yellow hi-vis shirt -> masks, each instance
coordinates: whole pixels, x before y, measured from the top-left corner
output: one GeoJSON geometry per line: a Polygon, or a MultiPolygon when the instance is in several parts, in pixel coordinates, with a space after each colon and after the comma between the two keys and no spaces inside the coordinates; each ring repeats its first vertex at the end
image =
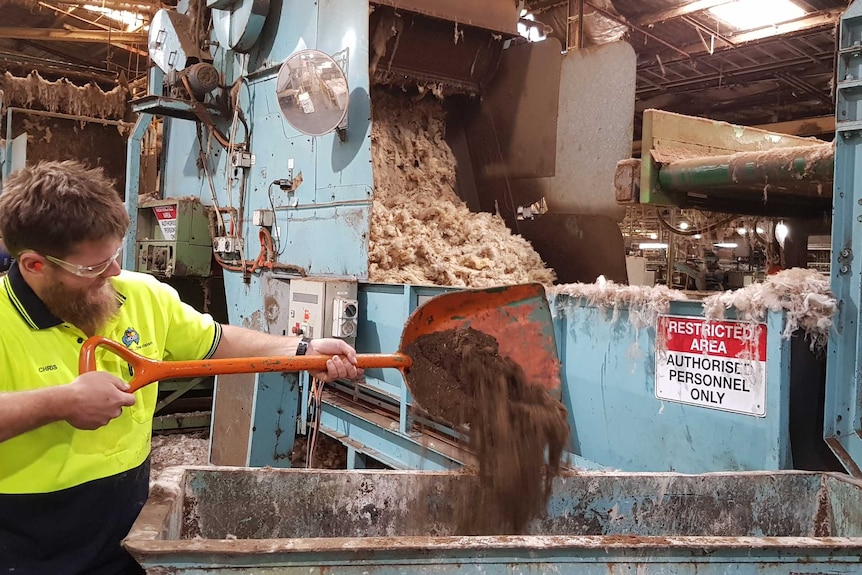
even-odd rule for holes
{"type": "MultiPolygon", "coordinates": [[[[53,422],[0,443],[0,494],[53,492],[130,470],[142,464],[149,454],[153,414],[157,400],[157,385],[153,384],[136,391],[136,405],[123,409],[122,415],[97,430],[79,430],[64,421],[53,422]]],[[[0,284],[0,399],[3,393],[37,389],[70,383],[77,377],[79,352],[87,336],[77,328],[54,317],[23,279],[17,267],[13,267],[0,284]]],[[[200,313],[181,301],[174,289],[145,274],[124,271],[111,280],[121,303],[118,314],[99,334],[123,344],[136,353],[157,360],[198,360],[210,357],[218,345],[222,327],[209,315],[200,313]]],[[[98,370],[107,371],[127,381],[131,379],[129,364],[101,346],[96,353],[98,370]]]]}

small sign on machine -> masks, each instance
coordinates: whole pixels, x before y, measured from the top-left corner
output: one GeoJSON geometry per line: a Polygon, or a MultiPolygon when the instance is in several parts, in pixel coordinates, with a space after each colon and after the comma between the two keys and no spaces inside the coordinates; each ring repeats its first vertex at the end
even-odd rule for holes
{"type": "Polygon", "coordinates": [[[153,206],[153,210],[165,240],[176,241],[177,225],[177,205],[165,205],[163,206],[153,206]]]}
{"type": "Polygon", "coordinates": [[[657,335],[655,395],[658,399],[760,417],[766,416],[766,325],[736,321],[707,321],[702,318],[661,316],[658,323],[657,335]]]}

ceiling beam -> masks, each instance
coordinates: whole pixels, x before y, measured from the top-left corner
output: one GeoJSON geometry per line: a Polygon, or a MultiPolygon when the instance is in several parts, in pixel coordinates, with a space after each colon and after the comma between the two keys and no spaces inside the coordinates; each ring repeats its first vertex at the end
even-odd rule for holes
{"type": "Polygon", "coordinates": [[[699,12],[734,1],[735,0],[698,0],[681,6],[654,13],[644,15],[634,20],[634,23],[640,26],[650,26],[668,20],[699,12]]]}
{"type": "Polygon", "coordinates": [[[46,64],[28,63],[20,58],[12,57],[0,54],[0,71],[15,70],[24,75],[35,70],[39,72],[42,76],[48,75],[88,81],[94,81],[101,84],[114,86],[117,82],[117,78],[104,74],[75,71],[63,66],[50,65],[46,64]]]}
{"type": "Polygon", "coordinates": [[[780,36],[806,30],[835,24],[843,13],[844,9],[830,9],[812,13],[801,18],[772,26],[734,35],[730,37],[736,45],[742,44],[762,39],[773,36],[780,36]]]}
{"type": "Polygon", "coordinates": [[[13,39],[47,41],[45,40],[90,43],[103,43],[116,42],[141,45],[147,43],[147,33],[92,30],[70,30],[37,28],[0,27],[0,38],[13,39]]]}
{"type": "MultiPolygon", "coordinates": [[[[141,13],[154,14],[161,7],[160,3],[152,2],[133,2],[121,0],[99,0],[92,3],[100,7],[118,10],[123,10],[141,13]]],[[[54,0],[55,3],[60,4],[82,5],[82,0],[54,0]]]]}
{"type": "MultiPolygon", "coordinates": [[[[715,50],[715,55],[725,50],[738,48],[746,44],[760,40],[821,28],[833,25],[837,22],[844,11],[840,9],[830,9],[809,14],[802,18],[784,23],[734,35],[725,35],[724,37],[731,41],[734,45],[715,50]]],[[[682,47],[674,47],[674,52],[678,53],[682,52],[687,54],[690,58],[708,54],[708,50],[700,42],[682,47]]],[[[681,60],[684,58],[675,58],[672,60],[681,60]]],[[[666,65],[671,62],[665,62],[666,65]]]]}
{"type": "MultiPolygon", "coordinates": [[[[75,19],[96,27],[103,30],[113,30],[113,28],[97,22],[82,17],[74,13],[72,8],[65,10],[59,7],[48,4],[40,1],[39,5],[49,9],[67,17],[75,19]]],[[[112,41],[111,45],[142,56],[148,56],[148,52],[126,44],[112,41]]],[[[75,30],[77,28],[69,27],[69,29],[75,30]]]]}
{"type": "MultiPolygon", "coordinates": [[[[750,127],[777,133],[798,136],[813,136],[834,133],[836,128],[834,116],[816,116],[790,121],[756,125],[750,127]]],[[[639,156],[642,148],[642,143],[639,139],[633,142],[632,152],[634,156],[639,156]]]]}

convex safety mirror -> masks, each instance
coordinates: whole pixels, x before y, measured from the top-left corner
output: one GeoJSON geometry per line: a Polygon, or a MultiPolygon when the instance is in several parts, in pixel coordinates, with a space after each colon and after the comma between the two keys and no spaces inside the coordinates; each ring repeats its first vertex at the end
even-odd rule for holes
{"type": "Polygon", "coordinates": [[[346,127],[346,117],[348,108],[349,92],[345,73],[333,58],[318,50],[307,49],[299,51],[290,56],[281,66],[276,83],[276,95],[281,112],[291,127],[304,134],[314,136],[321,136],[338,129],[341,134],[346,127]]]}

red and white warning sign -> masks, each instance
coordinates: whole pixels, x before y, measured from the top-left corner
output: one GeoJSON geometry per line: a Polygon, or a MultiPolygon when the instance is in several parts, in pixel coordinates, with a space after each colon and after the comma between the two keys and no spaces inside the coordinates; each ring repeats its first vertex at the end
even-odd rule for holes
{"type": "Polygon", "coordinates": [[[658,323],[657,336],[655,394],[659,399],[761,417],[766,415],[766,325],[732,321],[707,321],[701,318],[661,316],[658,323]]]}
{"type": "Polygon", "coordinates": [[[176,241],[177,223],[177,205],[164,205],[162,206],[153,206],[154,213],[159,225],[165,240],[176,241]]]}

